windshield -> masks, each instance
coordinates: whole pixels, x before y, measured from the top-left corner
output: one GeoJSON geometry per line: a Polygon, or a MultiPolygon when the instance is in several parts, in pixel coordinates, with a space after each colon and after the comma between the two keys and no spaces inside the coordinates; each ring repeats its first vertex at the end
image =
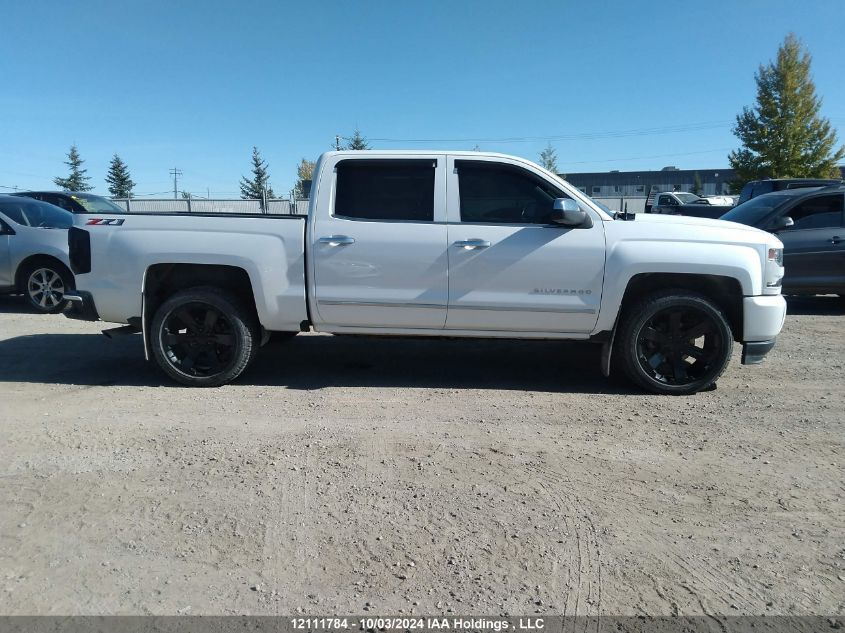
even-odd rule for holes
{"type": "Polygon", "coordinates": [[[72,214],[53,205],[39,201],[23,198],[10,199],[0,200],[0,212],[19,225],[40,228],[56,228],[67,229],[73,225],[72,214]]]}
{"type": "Polygon", "coordinates": [[[765,194],[740,204],[733,209],[722,215],[720,219],[755,226],[776,208],[789,199],[777,194],[765,194]]]}
{"type": "Polygon", "coordinates": [[[689,193],[675,193],[676,197],[684,204],[688,204],[696,202],[701,199],[697,195],[689,193]]]}
{"type": "Polygon", "coordinates": [[[70,196],[77,202],[89,213],[107,213],[111,214],[118,213],[126,213],[126,210],[106,199],[95,195],[79,193],[75,193],[70,196]]]}

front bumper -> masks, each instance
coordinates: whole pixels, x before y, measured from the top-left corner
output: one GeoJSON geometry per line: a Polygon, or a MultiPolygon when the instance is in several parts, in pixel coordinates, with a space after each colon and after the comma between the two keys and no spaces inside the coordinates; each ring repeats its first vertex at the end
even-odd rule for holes
{"type": "Polygon", "coordinates": [[[764,295],[747,297],[743,298],[743,342],[771,341],[780,333],[783,326],[786,314],[786,302],[783,296],[779,295],[764,295]]]}
{"type": "Polygon", "coordinates": [[[786,301],[782,295],[763,295],[743,298],[743,343],[742,364],[759,364],[775,345],[775,340],[783,326],[786,314],[786,301]]]}
{"type": "Polygon", "coordinates": [[[100,318],[93,300],[91,293],[77,290],[64,296],[70,302],[70,306],[65,310],[64,315],[68,318],[77,320],[94,321],[100,320],[100,318]]]}

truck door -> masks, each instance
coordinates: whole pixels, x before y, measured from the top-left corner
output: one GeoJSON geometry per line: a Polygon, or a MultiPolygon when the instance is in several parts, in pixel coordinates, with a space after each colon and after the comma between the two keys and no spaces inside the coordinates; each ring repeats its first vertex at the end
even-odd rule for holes
{"type": "Polygon", "coordinates": [[[343,155],[328,158],[315,194],[317,206],[313,212],[310,244],[313,275],[311,290],[321,329],[330,331],[335,327],[442,329],[445,325],[447,298],[447,234],[445,220],[445,157],[419,155],[412,158],[355,158],[343,155]]]}
{"type": "Polygon", "coordinates": [[[446,329],[560,333],[590,333],[596,324],[601,297],[605,262],[605,241],[603,223],[596,218],[591,228],[570,228],[548,223],[554,200],[570,196],[542,176],[516,164],[509,164],[496,160],[468,160],[450,156],[448,169],[449,245],[449,302],[446,329]]]}
{"type": "Polygon", "coordinates": [[[843,228],[843,193],[838,193],[811,197],[804,200],[783,214],[793,218],[794,225],[779,232],[778,237],[784,244],[784,264],[785,268],[784,287],[788,289],[845,288],[845,232],[843,228]]]}

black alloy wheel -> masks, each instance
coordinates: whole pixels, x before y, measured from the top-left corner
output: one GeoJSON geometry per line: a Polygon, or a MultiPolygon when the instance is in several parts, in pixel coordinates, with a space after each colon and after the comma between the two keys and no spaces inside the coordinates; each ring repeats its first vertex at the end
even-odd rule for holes
{"type": "Polygon", "coordinates": [[[615,356],[630,379],[647,390],[663,394],[691,394],[711,387],[725,370],[732,354],[733,334],[727,319],[718,304],[700,294],[684,290],[669,290],[655,292],[625,309],[616,337],[615,356]]]}
{"type": "Polygon", "coordinates": [[[165,301],[156,311],[150,330],[150,344],[157,363],[170,377],[186,385],[203,387],[218,386],[232,381],[242,373],[252,360],[258,347],[259,329],[253,315],[231,294],[213,287],[197,287],[178,292],[165,301]]]}
{"type": "Polygon", "coordinates": [[[686,385],[707,375],[717,360],[723,346],[722,335],[714,319],[708,314],[696,308],[688,307],[672,307],[658,312],[644,323],[637,338],[637,357],[641,367],[655,381],[674,386],[686,385]]]}
{"type": "Polygon", "coordinates": [[[231,324],[224,313],[210,304],[192,302],[180,306],[169,314],[163,325],[162,334],[166,357],[175,369],[196,377],[207,377],[221,373],[231,366],[234,360],[235,336],[231,324]]]}

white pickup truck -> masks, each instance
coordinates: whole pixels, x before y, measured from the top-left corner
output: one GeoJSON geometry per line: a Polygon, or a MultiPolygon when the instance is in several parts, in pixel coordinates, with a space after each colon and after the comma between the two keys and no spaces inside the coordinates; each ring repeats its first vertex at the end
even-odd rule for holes
{"type": "Polygon", "coordinates": [[[217,386],[237,379],[272,333],[315,331],[344,334],[585,340],[603,344],[602,369],[607,376],[615,365],[643,388],[660,393],[687,394],[711,387],[729,363],[734,341],[743,343],[743,364],[760,363],[783,326],[786,308],[779,289],[783,275],[781,242],[771,234],[739,224],[695,218],[657,215],[612,216],[557,176],[522,158],[490,153],[419,151],[345,151],[322,154],[316,167],[308,216],[176,214],[77,215],[69,236],[69,254],[77,284],[68,316],[129,324],[117,330],[143,332],[146,353],[173,379],[192,386],[217,386]]]}

